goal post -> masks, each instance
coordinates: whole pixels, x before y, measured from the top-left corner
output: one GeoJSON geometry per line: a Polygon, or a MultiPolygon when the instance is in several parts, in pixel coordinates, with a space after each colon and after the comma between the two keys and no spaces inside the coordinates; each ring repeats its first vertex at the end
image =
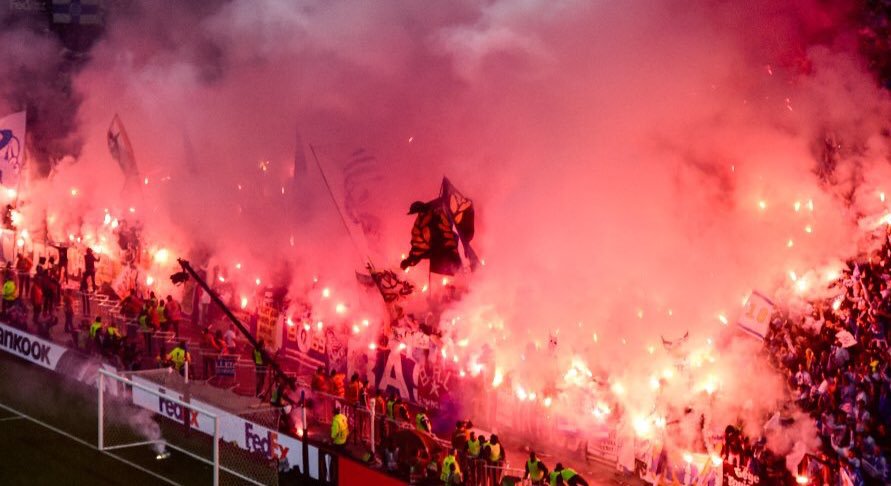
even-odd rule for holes
{"type": "MultiPolygon", "coordinates": [[[[178,482],[199,482],[220,486],[220,420],[218,416],[163,390],[153,389],[126,377],[104,370],[100,370],[98,386],[98,449],[103,452],[123,456],[128,460],[152,469],[178,469],[184,477],[170,478],[178,482]],[[197,467],[164,468],[156,465],[171,457],[172,452],[180,454],[175,460],[186,464],[193,460],[202,464],[197,467]]],[[[244,481],[255,483],[250,478],[240,477],[244,481]]],[[[225,471],[230,475],[241,476],[229,471],[225,471]]]]}

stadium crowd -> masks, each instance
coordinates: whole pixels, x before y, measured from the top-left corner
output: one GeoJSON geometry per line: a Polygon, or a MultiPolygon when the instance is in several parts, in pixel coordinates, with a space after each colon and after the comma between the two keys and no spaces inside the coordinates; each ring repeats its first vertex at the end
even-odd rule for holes
{"type": "MultiPolygon", "coordinates": [[[[763,347],[769,360],[787,379],[792,404],[811,415],[816,424],[823,447],[803,459],[798,475],[813,484],[886,484],[889,479],[888,454],[891,449],[891,369],[888,364],[891,323],[891,238],[886,237],[881,248],[862,259],[851,261],[832,285],[833,297],[807,302],[805,312],[782,311],[775,314],[763,347]]],[[[188,336],[197,332],[184,324],[181,305],[170,296],[159,298],[152,292],[142,298],[133,292],[118,303],[122,322],[91,314],[91,296],[96,290],[94,279],[97,258],[87,253],[78,287],[68,287],[67,259],[59,249],[59,257],[39,258],[36,267],[25,253],[3,270],[2,312],[6,322],[46,337],[61,318],[74,346],[99,354],[122,369],[135,370],[149,362],[183,371],[184,365],[191,361],[187,339],[179,339],[181,331],[188,336]],[[172,350],[154,349],[151,336],[160,331],[176,337],[172,350]],[[117,328],[126,322],[137,324],[146,342],[117,328]]],[[[316,417],[332,425],[330,441],[336,448],[365,444],[374,436],[383,468],[413,480],[432,476],[447,484],[498,484],[505,470],[506,452],[497,435],[479,436],[470,421],[459,421],[449,441],[433,436],[428,412],[403,401],[396,393],[387,396],[354,373],[348,381],[341,371],[320,368],[312,375],[310,389],[318,407],[316,417]],[[399,431],[408,429],[429,437],[437,457],[408,457],[400,450],[399,431]],[[375,431],[369,430],[373,410],[375,431]]],[[[763,477],[770,477],[770,470],[784,461],[766,447],[764,438],[750,439],[731,426],[725,432],[724,459],[763,477]]],[[[581,475],[557,462],[551,470],[532,452],[522,472],[529,478],[551,484],[586,484],[581,475]]],[[[285,383],[278,379],[268,380],[263,354],[254,350],[256,395],[281,408],[296,401],[286,400],[285,383]]],[[[218,353],[237,353],[236,329],[200,331],[200,347],[218,353]]],[[[279,422],[283,432],[300,433],[294,419],[279,422]]]]}
{"type": "MultiPolygon", "coordinates": [[[[843,274],[830,287],[838,291],[835,297],[809,302],[803,315],[779,314],[773,319],[765,344],[771,363],[786,376],[793,400],[816,421],[823,448],[802,462],[799,474],[808,477],[815,484],[887,484],[889,479],[888,454],[891,449],[891,436],[888,429],[891,422],[891,374],[888,343],[891,320],[891,239],[886,237],[881,249],[862,260],[848,262],[843,274]]],[[[750,453],[745,459],[753,460],[750,453]]]]}

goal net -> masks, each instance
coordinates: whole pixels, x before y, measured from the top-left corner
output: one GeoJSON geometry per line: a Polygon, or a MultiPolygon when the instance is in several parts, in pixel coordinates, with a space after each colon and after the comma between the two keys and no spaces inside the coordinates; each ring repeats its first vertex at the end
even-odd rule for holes
{"type": "Polygon", "coordinates": [[[207,484],[211,485],[244,484],[268,484],[277,482],[267,465],[251,465],[241,454],[233,454],[233,446],[222,440],[222,419],[220,411],[190,403],[189,387],[185,385],[180,374],[164,369],[121,375],[101,370],[98,391],[98,448],[103,452],[114,455],[178,484],[207,484]]]}

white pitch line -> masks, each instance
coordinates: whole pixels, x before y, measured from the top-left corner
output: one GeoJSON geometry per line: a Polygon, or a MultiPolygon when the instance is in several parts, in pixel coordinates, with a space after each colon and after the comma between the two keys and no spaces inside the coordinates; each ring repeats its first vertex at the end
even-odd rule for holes
{"type": "Polygon", "coordinates": [[[18,415],[18,418],[24,418],[66,437],[91,449],[113,458],[121,462],[152,476],[168,484],[179,486],[179,484],[169,479],[130,461],[106,452],[100,451],[94,446],[88,442],[83,440],[64,431],[25,414],[4,404],[0,403],[0,408],[18,415]]]}

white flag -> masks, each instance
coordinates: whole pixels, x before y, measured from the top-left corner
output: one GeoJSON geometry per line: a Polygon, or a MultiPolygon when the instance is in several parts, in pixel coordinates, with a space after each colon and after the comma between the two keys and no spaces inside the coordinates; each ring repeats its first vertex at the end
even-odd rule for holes
{"type": "Polygon", "coordinates": [[[850,332],[846,330],[842,330],[838,332],[837,331],[836,336],[837,340],[841,343],[842,347],[847,348],[855,346],[858,342],[850,332]]]}
{"type": "Polygon", "coordinates": [[[26,112],[22,111],[7,116],[0,119],[0,184],[9,187],[15,187],[24,161],[24,157],[26,126],[26,112]]]}
{"type": "Polygon", "coordinates": [[[737,320],[737,325],[739,329],[753,336],[763,340],[768,330],[771,316],[774,310],[774,305],[771,300],[757,291],[753,291],[747,299],[744,311],[737,320]]]}

